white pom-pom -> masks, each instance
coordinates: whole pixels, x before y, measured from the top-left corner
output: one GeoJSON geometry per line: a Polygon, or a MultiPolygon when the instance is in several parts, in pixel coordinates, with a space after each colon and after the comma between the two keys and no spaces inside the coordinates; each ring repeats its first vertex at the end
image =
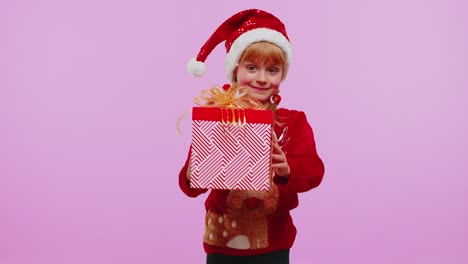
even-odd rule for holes
{"type": "Polygon", "coordinates": [[[206,71],[206,67],[204,63],[196,60],[197,59],[193,58],[188,62],[187,67],[187,69],[189,73],[196,77],[200,77],[204,75],[206,71]]]}

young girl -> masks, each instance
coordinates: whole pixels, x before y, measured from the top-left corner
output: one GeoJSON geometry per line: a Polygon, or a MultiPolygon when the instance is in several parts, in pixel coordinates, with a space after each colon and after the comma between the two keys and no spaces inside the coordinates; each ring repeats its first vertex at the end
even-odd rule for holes
{"type": "MultiPolygon", "coordinates": [[[[225,41],[227,50],[226,67],[228,78],[232,83],[231,89],[244,89],[246,95],[260,104],[263,109],[272,109],[275,114],[275,119],[272,161],[273,183],[269,191],[211,190],[205,202],[206,212],[203,243],[208,263],[289,263],[289,250],[292,246],[296,235],[296,230],[289,211],[298,206],[298,193],[307,191],[318,186],[322,180],[324,172],[324,166],[316,151],[313,132],[303,112],[281,108],[276,109],[280,101],[279,90],[280,84],[286,77],[291,58],[291,48],[283,23],[273,15],[259,9],[251,9],[239,12],[224,22],[214,33],[202,48],[196,59],[190,61],[188,69],[194,76],[201,76],[204,72],[203,63],[209,54],[220,42],[225,41]]],[[[208,191],[204,189],[191,189],[190,184],[190,150],[188,157],[179,175],[179,184],[182,191],[190,197],[195,197],[208,191]]]]}

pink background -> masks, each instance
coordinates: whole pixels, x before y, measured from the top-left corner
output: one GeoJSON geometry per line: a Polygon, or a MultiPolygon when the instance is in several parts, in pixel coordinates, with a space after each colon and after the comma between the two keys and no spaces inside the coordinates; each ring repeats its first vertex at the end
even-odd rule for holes
{"type": "Polygon", "coordinates": [[[340,264],[345,263],[468,263],[468,224],[468,140],[468,91],[468,56],[467,3],[460,0],[420,0],[356,1],[338,0],[253,3],[249,1],[115,1],[105,0],[57,1],[7,0],[0,3],[0,187],[0,264],[147,263],[203,263],[205,257],[202,246],[204,196],[191,200],[178,189],[177,178],[190,142],[190,115],[181,122],[182,136],[175,133],[176,120],[193,105],[191,100],[201,90],[225,82],[223,46],[218,47],[207,60],[208,72],[204,78],[194,79],[186,73],[186,64],[218,25],[235,12],[252,7],[264,8],[285,21],[293,45],[294,57],[290,73],[282,86],[283,107],[304,110],[315,132],[318,150],[326,165],[326,175],[321,187],[300,196],[300,206],[293,214],[299,233],[291,254],[292,263],[340,264]]]}

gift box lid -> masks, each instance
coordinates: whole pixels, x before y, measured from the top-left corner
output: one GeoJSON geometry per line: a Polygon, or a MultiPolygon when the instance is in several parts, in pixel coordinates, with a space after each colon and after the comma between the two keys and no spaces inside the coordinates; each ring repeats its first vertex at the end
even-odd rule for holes
{"type": "Polygon", "coordinates": [[[269,110],[242,109],[236,108],[211,107],[193,107],[192,112],[192,120],[220,121],[224,121],[228,122],[241,120],[241,122],[251,123],[255,123],[274,124],[274,115],[273,111],[269,110]]]}

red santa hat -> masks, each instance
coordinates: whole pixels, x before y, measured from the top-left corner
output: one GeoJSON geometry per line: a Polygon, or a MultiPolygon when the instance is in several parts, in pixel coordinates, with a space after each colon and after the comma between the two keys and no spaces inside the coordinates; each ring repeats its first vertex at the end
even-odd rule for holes
{"type": "Polygon", "coordinates": [[[197,77],[203,76],[206,71],[206,67],[204,63],[208,56],[219,43],[225,40],[225,45],[227,54],[225,64],[226,72],[229,80],[232,80],[234,70],[238,64],[238,62],[245,49],[255,42],[265,41],[275,44],[283,50],[286,58],[286,62],[283,78],[284,80],[292,56],[292,52],[290,42],[284,24],[276,17],[265,11],[257,9],[248,9],[235,14],[220,25],[199,51],[197,57],[190,60],[187,66],[188,72],[197,77]]]}

